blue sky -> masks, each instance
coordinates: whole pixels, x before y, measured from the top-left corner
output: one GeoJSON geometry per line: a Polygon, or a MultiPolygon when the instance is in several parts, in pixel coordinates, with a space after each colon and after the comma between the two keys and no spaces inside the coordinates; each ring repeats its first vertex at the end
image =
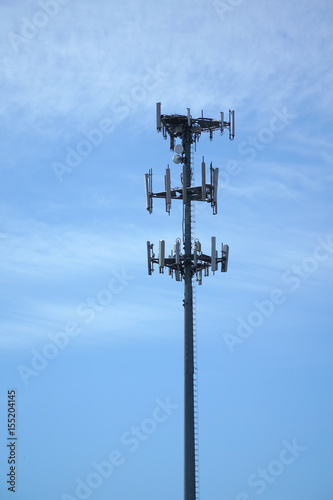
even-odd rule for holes
{"type": "Polygon", "coordinates": [[[153,167],[153,189],[162,190],[165,167],[170,162],[172,185],[179,185],[179,167],[171,162],[172,152],[155,129],[155,103],[161,101],[163,114],[184,114],[189,106],[192,116],[219,118],[220,111],[236,110],[236,136],[234,142],[216,132],[213,143],[203,135],[197,147],[194,165],[198,180],[201,156],[220,170],[218,215],[212,216],[210,206],[196,205],[196,235],[208,252],[211,235],[230,246],[229,272],[208,277],[197,290],[199,364],[200,497],[215,500],[331,500],[333,492],[331,468],[333,353],[331,300],[333,259],[332,196],[332,4],[327,0],[302,0],[138,1],[20,0],[1,4],[1,70],[2,96],[0,108],[1,171],[0,222],[1,290],[0,499],[12,498],[5,481],[9,469],[7,439],[7,391],[15,388],[17,417],[16,470],[16,500],[130,499],[138,498],[183,498],[183,286],[164,275],[147,276],[146,241],[165,239],[168,250],[181,235],[181,208],[175,201],[169,218],[161,201],[155,199],[153,216],[146,213],[143,174],[153,167]]]}

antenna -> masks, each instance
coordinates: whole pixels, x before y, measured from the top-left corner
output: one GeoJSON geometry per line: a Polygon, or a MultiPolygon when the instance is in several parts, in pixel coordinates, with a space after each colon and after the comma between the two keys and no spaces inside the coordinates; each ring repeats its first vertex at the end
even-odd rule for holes
{"type": "Polygon", "coordinates": [[[157,131],[160,132],[161,132],[162,125],[161,120],[161,103],[159,102],[157,103],[156,104],[156,119],[157,131]]]}
{"type": "Polygon", "coordinates": [[[176,281],[181,281],[180,262],[181,255],[180,254],[180,241],[178,238],[174,246],[175,258],[174,256],[175,262],[175,275],[176,281]]]}
{"type": "Polygon", "coordinates": [[[150,214],[151,214],[153,210],[152,195],[152,169],[150,169],[148,174],[144,174],[145,188],[146,204],[146,208],[150,214]]]}
{"type": "Polygon", "coordinates": [[[204,160],[204,156],[202,157],[201,170],[202,177],[201,192],[201,200],[205,200],[206,198],[206,169],[204,160]]]}
{"type": "Polygon", "coordinates": [[[177,265],[177,267],[180,263],[180,241],[178,240],[176,240],[176,242],[174,246],[175,257],[175,261],[177,265]]]}
{"type": "Polygon", "coordinates": [[[234,121],[235,112],[230,110],[229,110],[229,124],[230,122],[229,129],[229,139],[232,140],[234,139],[235,133],[235,119],[234,121]]]}
{"type": "Polygon", "coordinates": [[[192,217],[191,206],[197,201],[211,203],[214,216],[217,212],[218,176],[219,168],[214,168],[210,163],[210,184],[206,183],[206,164],[203,156],[201,166],[201,183],[197,186],[191,184],[192,154],[191,146],[197,142],[203,132],[208,132],[212,141],[214,130],[220,130],[222,135],[225,129],[229,129],[229,139],[233,140],[235,134],[234,111],[229,110],[229,122],[224,121],[224,112],[220,113],[220,121],[205,117],[202,109],[200,118],[193,118],[188,107],[185,115],[174,114],[170,115],[161,114],[161,103],[156,103],[156,119],[157,131],[162,132],[165,140],[169,134],[170,142],[170,149],[175,152],[173,156],[173,162],[177,165],[181,165],[182,187],[171,188],[171,172],[168,164],[164,178],[164,191],[153,193],[152,188],[152,169],[145,176],[146,204],[148,212],[152,213],[152,198],[165,198],[166,211],[170,214],[171,199],[182,200],[183,209],[182,226],[183,242],[178,237],[169,256],[165,258],[165,240],[159,240],[159,254],[156,258],[153,249],[153,244],[147,242],[148,275],[153,274],[153,265],[158,264],[160,273],[164,273],[164,267],[168,268],[170,277],[174,276],[177,282],[184,281],[184,378],[184,500],[198,500],[198,449],[197,406],[196,367],[195,363],[196,355],[196,347],[194,343],[193,306],[193,287],[192,280],[195,275],[198,284],[202,285],[203,276],[209,276],[209,268],[214,275],[221,263],[221,272],[226,272],[228,267],[229,246],[222,243],[221,250],[221,258],[216,250],[216,236],[211,237],[211,248],[210,255],[202,253],[200,240],[195,239],[192,245],[192,217]],[[174,145],[176,140],[181,140],[181,144],[174,145]]]}
{"type": "Polygon", "coordinates": [[[151,254],[153,246],[148,240],[147,243],[147,252],[148,270],[148,275],[151,275],[153,271],[152,264],[152,256],[151,254]]]}
{"type": "Polygon", "coordinates": [[[178,154],[174,154],[176,155],[173,155],[172,159],[175,164],[180,164],[182,161],[182,157],[178,154]]]}
{"type": "Polygon", "coordinates": [[[169,164],[166,170],[165,181],[165,189],[166,195],[165,199],[166,211],[170,216],[171,204],[171,184],[170,171],[169,164]]]}
{"type": "Polygon", "coordinates": [[[187,115],[188,125],[190,128],[191,124],[191,121],[190,108],[187,108],[187,115]]]}
{"type": "Polygon", "coordinates": [[[223,245],[223,242],[222,244],[222,257],[221,272],[227,272],[228,265],[229,251],[229,246],[227,245],[223,245]]]}
{"type": "Polygon", "coordinates": [[[184,151],[184,149],[182,145],[181,144],[177,144],[175,147],[174,151],[179,155],[181,155],[184,151]]]}
{"type": "Polygon", "coordinates": [[[221,112],[221,126],[220,131],[221,129],[221,135],[223,134],[224,130],[224,112],[221,112]]]}
{"type": "Polygon", "coordinates": [[[159,267],[160,273],[164,271],[163,270],[165,266],[165,240],[159,240],[159,267]]]}
{"type": "Polygon", "coordinates": [[[213,169],[211,163],[212,174],[213,172],[212,183],[212,199],[213,215],[216,215],[217,213],[217,204],[218,184],[218,177],[219,169],[217,168],[213,169]]]}
{"type": "Polygon", "coordinates": [[[214,275],[217,269],[217,265],[216,246],[216,237],[212,236],[214,237],[211,237],[211,269],[214,275]]]}

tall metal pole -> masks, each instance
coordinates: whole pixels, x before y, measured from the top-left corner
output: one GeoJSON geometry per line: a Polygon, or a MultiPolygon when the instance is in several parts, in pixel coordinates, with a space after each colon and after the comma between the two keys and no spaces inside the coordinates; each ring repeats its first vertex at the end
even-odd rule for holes
{"type": "MultiPolygon", "coordinates": [[[[193,387],[194,363],[193,340],[193,303],[192,280],[191,215],[191,189],[187,189],[186,200],[184,206],[184,256],[185,260],[184,265],[184,500],[196,500],[195,475],[195,453],[194,408],[194,392],[193,387]]],[[[191,150],[192,136],[190,126],[187,126],[184,136],[185,168],[185,178],[183,182],[187,188],[191,188],[191,150]]]]}
{"type": "Polygon", "coordinates": [[[218,268],[219,263],[222,272],[226,272],[228,266],[229,246],[222,243],[220,258],[216,249],[216,238],[212,236],[211,255],[206,254],[201,251],[201,242],[196,240],[192,249],[192,238],[191,203],[197,201],[210,203],[213,209],[213,214],[217,214],[218,172],[218,168],[210,167],[210,183],[206,181],[206,170],[204,158],[201,167],[202,177],[200,186],[191,186],[191,146],[198,141],[202,132],[209,132],[211,140],[216,129],[222,133],[229,128],[229,139],[234,140],[234,111],[229,110],[229,121],[225,121],[223,111],[220,120],[215,120],[203,117],[203,110],[200,118],[191,118],[189,107],[186,115],[161,115],[161,103],[157,103],[156,108],[157,131],[162,132],[165,139],[170,135],[170,149],[178,153],[173,156],[174,163],[183,165],[182,187],[171,188],[169,164],[164,178],[165,182],[165,191],[153,192],[152,187],[152,168],[145,176],[146,208],[151,215],[153,208],[153,198],[165,198],[166,210],[170,216],[171,200],[183,200],[183,254],[180,248],[180,241],[178,237],[169,257],[165,257],[165,240],[159,240],[159,257],[154,254],[154,245],[147,240],[148,275],[154,271],[154,264],[158,265],[159,273],[164,273],[164,269],[168,268],[171,277],[175,277],[177,282],[184,280],[184,434],[184,500],[198,500],[198,477],[196,440],[198,431],[196,419],[197,415],[196,396],[194,382],[194,344],[192,276],[196,276],[197,284],[202,285],[202,272],[207,276],[210,267],[214,275],[218,268]],[[181,140],[182,144],[175,144],[175,140],[181,140]]]}

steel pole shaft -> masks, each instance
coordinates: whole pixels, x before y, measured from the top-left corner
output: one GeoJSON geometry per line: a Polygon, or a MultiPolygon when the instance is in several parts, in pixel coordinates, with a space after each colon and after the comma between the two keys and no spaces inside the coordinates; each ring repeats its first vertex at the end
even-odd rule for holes
{"type": "MultiPolygon", "coordinates": [[[[194,368],[193,335],[193,295],[192,291],[191,230],[191,194],[188,189],[184,210],[184,238],[185,262],[184,291],[184,500],[196,500],[195,477],[195,445],[194,422],[194,380],[193,382],[194,368]]],[[[191,187],[191,146],[192,140],[191,127],[187,126],[184,138],[184,146],[186,162],[185,180],[183,179],[187,188],[191,187]]]]}

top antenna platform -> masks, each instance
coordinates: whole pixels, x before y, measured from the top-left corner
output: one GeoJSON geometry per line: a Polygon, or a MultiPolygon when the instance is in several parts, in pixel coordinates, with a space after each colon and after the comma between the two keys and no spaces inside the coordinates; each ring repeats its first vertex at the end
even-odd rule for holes
{"type": "Polygon", "coordinates": [[[221,134],[223,134],[225,129],[229,129],[229,139],[233,141],[235,134],[235,113],[233,110],[229,110],[229,121],[225,121],[223,112],[220,113],[222,119],[218,120],[203,117],[203,110],[200,118],[193,118],[190,114],[190,108],[187,108],[187,115],[167,115],[161,114],[161,104],[159,101],[156,105],[156,122],[158,132],[162,132],[165,139],[170,135],[170,143],[171,149],[174,149],[174,141],[176,137],[182,138],[184,135],[188,127],[195,141],[199,139],[201,132],[210,132],[210,139],[212,140],[214,130],[220,130],[221,134]]]}

